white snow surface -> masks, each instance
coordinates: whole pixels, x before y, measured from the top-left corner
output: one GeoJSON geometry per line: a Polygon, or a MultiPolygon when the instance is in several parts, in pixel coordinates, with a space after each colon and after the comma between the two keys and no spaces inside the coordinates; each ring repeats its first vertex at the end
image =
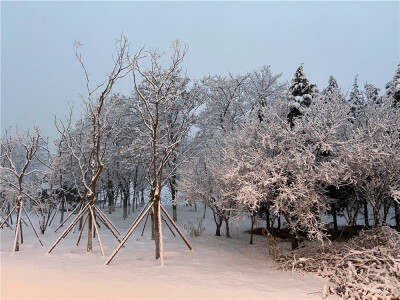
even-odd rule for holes
{"type": "MultiPolygon", "coordinates": [[[[255,236],[255,245],[249,245],[250,234],[243,232],[251,227],[247,219],[231,225],[232,238],[215,237],[215,225],[209,210],[203,224],[207,228],[201,237],[191,237],[183,228],[190,220],[196,224],[203,214],[203,208],[199,205],[199,212],[194,212],[192,207],[179,206],[177,223],[195,250],[190,251],[178,235],[174,238],[163,222],[164,250],[164,267],[154,257],[154,242],[150,237],[149,222],[142,238],[141,234],[143,222],[107,267],[103,264],[119,244],[103,225],[99,230],[106,257],[101,256],[96,238],[92,253],[86,253],[86,244],[87,234],[85,229],[80,245],[76,246],[79,231],[72,232],[48,255],[47,251],[62,232],[62,228],[55,234],[53,228],[49,228],[41,238],[45,246],[41,247],[31,229],[23,225],[24,242],[20,247],[20,251],[13,255],[11,253],[14,231],[6,227],[1,230],[1,299],[234,299],[321,299],[321,293],[327,281],[312,274],[305,275],[277,270],[274,262],[268,255],[267,243],[264,237],[255,236]]],[[[122,209],[118,208],[111,216],[106,213],[124,235],[138,213],[131,213],[126,220],[122,220],[122,209]]],[[[171,215],[171,206],[165,206],[171,215]]]]}

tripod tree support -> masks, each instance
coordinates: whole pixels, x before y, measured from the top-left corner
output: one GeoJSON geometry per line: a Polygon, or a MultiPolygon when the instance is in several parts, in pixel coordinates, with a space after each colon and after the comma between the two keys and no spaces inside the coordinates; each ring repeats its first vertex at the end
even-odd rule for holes
{"type": "MultiPolygon", "coordinates": [[[[120,244],[108,259],[104,265],[108,265],[115,256],[124,245],[126,241],[127,241],[134,231],[139,225],[144,218],[144,217],[150,213],[150,209],[154,207],[154,201],[149,201],[143,208],[133,223],[128,231],[123,238],[120,244]]],[[[160,209],[161,207],[160,213],[162,211],[181,237],[186,244],[190,250],[194,250],[190,244],[185,237],[171,217],[169,215],[163,206],[160,203],[160,209]]],[[[170,227],[171,232],[173,232],[171,228],[170,227]]],[[[161,216],[160,219],[161,221],[161,216]]]]}
{"type": "Polygon", "coordinates": [[[24,221],[22,218],[22,212],[24,212],[40,244],[43,246],[43,244],[29,216],[29,215],[24,206],[23,201],[21,197],[17,197],[16,205],[12,208],[10,212],[0,225],[1,229],[5,223],[6,224],[11,227],[8,223],[7,220],[11,218],[12,213],[16,210],[17,210],[17,220],[15,228],[15,233],[13,247],[12,254],[15,254],[16,251],[19,251],[19,239],[21,239],[21,245],[23,242],[22,229],[21,222],[23,222],[28,226],[24,221]]]}
{"type": "Polygon", "coordinates": [[[100,209],[96,205],[89,201],[77,215],[70,224],[59,237],[56,241],[50,248],[47,253],[51,253],[52,251],[58,244],[63,238],[65,238],[83,216],[86,212],[87,215],[81,228],[77,244],[78,246],[80,241],[84,226],[89,222],[88,234],[90,239],[93,235],[93,228],[96,233],[96,238],[98,239],[99,247],[103,257],[104,253],[96,221],[95,216],[95,212],[97,212],[98,219],[104,224],[106,228],[110,230],[119,242],[121,242],[117,234],[111,226],[110,227],[111,222],[108,218],[104,218],[104,214],[99,213],[100,209]]]}

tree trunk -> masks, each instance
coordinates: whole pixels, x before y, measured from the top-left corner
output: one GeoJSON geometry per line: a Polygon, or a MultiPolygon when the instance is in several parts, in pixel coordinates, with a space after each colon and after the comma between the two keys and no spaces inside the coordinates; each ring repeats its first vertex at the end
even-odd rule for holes
{"type": "Polygon", "coordinates": [[[388,198],[386,198],[383,203],[384,210],[383,221],[386,226],[387,223],[387,217],[389,212],[390,206],[390,202],[388,198]]]}
{"type": "Polygon", "coordinates": [[[135,209],[135,202],[137,206],[137,200],[136,202],[137,198],[137,191],[135,187],[134,188],[133,193],[132,208],[132,213],[134,213],[135,209]]]}
{"type": "Polygon", "coordinates": [[[221,236],[220,230],[221,228],[223,219],[218,215],[217,216],[214,212],[214,215],[213,215],[216,226],[216,234],[214,235],[218,236],[221,236]]]}
{"type": "Polygon", "coordinates": [[[15,238],[14,245],[15,243],[14,250],[15,251],[19,251],[19,227],[21,227],[21,218],[22,208],[21,203],[18,199],[17,217],[15,231],[15,238]]]}
{"type": "Polygon", "coordinates": [[[128,214],[128,204],[130,195],[129,190],[130,189],[126,189],[126,187],[123,189],[121,189],[122,194],[123,198],[123,219],[125,220],[127,218],[128,214]]]}
{"type": "Polygon", "coordinates": [[[229,219],[227,216],[225,219],[226,235],[227,238],[231,238],[230,233],[229,223],[229,219]]]}
{"type": "Polygon", "coordinates": [[[251,233],[250,244],[253,244],[253,239],[254,225],[255,219],[256,217],[254,213],[252,211],[250,216],[251,218],[251,233]]]}
{"type": "Polygon", "coordinates": [[[93,237],[92,228],[93,224],[92,223],[92,219],[90,211],[88,211],[89,216],[88,217],[88,235],[87,248],[87,252],[91,252],[92,250],[92,245],[93,237]]]}
{"type": "Polygon", "coordinates": [[[288,225],[288,229],[292,232],[290,233],[291,239],[291,244],[292,250],[294,250],[298,248],[298,243],[297,232],[292,228],[291,230],[293,220],[289,215],[286,211],[286,214],[284,211],[282,212],[288,225]]]}
{"type": "Polygon", "coordinates": [[[45,217],[43,212],[42,217],[42,222],[41,222],[42,224],[40,226],[41,234],[43,235],[45,232],[45,217]]]}
{"type": "MultiPolygon", "coordinates": [[[[88,221],[87,219],[88,225],[88,235],[87,248],[87,252],[91,252],[92,251],[93,239],[93,227],[91,211],[89,209],[88,212],[88,221]]],[[[89,206],[94,204],[94,192],[89,199],[88,197],[89,206]]]]}
{"type": "MultiPolygon", "coordinates": [[[[9,214],[11,209],[10,206],[10,202],[7,207],[7,214],[9,214]]],[[[13,225],[12,215],[11,214],[9,218],[10,220],[10,224],[13,225]]]]}
{"type": "Polygon", "coordinates": [[[153,204],[154,212],[154,221],[155,241],[155,257],[156,259],[160,258],[162,262],[163,258],[163,246],[162,235],[161,216],[160,199],[160,195],[156,193],[154,196],[154,206],[153,204]]]}
{"type": "Polygon", "coordinates": [[[129,215],[130,213],[130,208],[131,204],[130,199],[130,192],[129,195],[127,202],[128,204],[127,214],[129,215]]]}
{"type": "Polygon", "coordinates": [[[173,220],[176,221],[177,221],[177,212],[176,195],[176,190],[175,186],[176,182],[176,175],[172,175],[174,176],[171,176],[170,181],[169,179],[171,194],[172,205],[173,213],[173,220]]]}
{"type": "Polygon", "coordinates": [[[297,249],[299,245],[298,244],[298,240],[295,233],[291,233],[291,244],[292,250],[293,250],[297,249]]]}
{"type": "Polygon", "coordinates": [[[132,212],[136,211],[135,210],[135,203],[137,199],[137,191],[138,175],[138,166],[136,166],[135,171],[135,172],[132,183],[133,183],[133,195],[132,208],[132,212]]]}
{"type": "Polygon", "coordinates": [[[108,204],[108,213],[111,214],[114,210],[115,212],[114,203],[114,193],[113,186],[111,181],[108,181],[107,189],[106,194],[107,192],[108,204]]]}
{"type": "MultiPolygon", "coordinates": [[[[65,197],[63,189],[61,192],[61,206],[60,221],[60,225],[63,222],[64,218],[65,202],[65,197]]],[[[63,225],[60,226],[63,227],[63,225]]]]}
{"type": "MultiPolygon", "coordinates": [[[[20,240],[21,242],[19,243],[23,244],[23,235],[22,226],[22,222],[20,225],[20,240]]],[[[21,214],[21,219],[22,217],[22,207],[20,212],[21,214]]]]}
{"type": "Polygon", "coordinates": [[[379,212],[378,210],[373,208],[374,219],[374,223],[373,227],[376,228],[379,226],[379,212]]]}
{"type": "Polygon", "coordinates": [[[364,220],[365,226],[366,228],[370,228],[369,223],[368,208],[368,201],[364,200],[363,202],[364,210],[364,220]]]}
{"type": "Polygon", "coordinates": [[[155,238],[155,232],[154,217],[154,209],[152,209],[150,213],[151,221],[151,239],[154,240],[155,238]]]}
{"type": "Polygon", "coordinates": [[[203,219],[207,218],[206,217],[206,207],[207,207],[204,203],[204,206],[203,219]]]}
{"type": "Polygon", "coordinates": [[[396,226],[397,230],[400,230],[400,214],[399,205],[397,201],[396,200],[392,200],[394,201],[395,215],[396,226]]]}
{"type": "Polygon", "coordinates": [[[141,192],[141,206],[144,206],[144,189],[142,189],[141,192]]]}
{"type": "Polygon", "coordinates": [[[334,230],[336,234],[338,231],[337,214],[336,204],[334,203],[332,203],[331,206],[331,213],[333,218],[334,230]]]}
{"type": "Polygon", "coordinates": [[[268,231],[272,230],[271,229],[270,220],[270,212],[269,205],[267,205],[266,210],[266,226],[268,231]]]}
{"type": "Polygon", "coordinates": [[[278,226],[277,231],[278,236],[280,236],[281,228],[281,216],[279,212],[278,216],[278,220],[276,221],[278,221],[278,225],[276,226],[278,226]]]}

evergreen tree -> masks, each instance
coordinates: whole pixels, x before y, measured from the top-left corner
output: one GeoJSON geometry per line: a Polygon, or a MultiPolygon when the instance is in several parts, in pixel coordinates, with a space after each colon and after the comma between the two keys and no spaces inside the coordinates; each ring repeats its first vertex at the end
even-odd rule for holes
{"type": "Polygon", "coordinates": [[[358,81],[358,75],[356,75],[354,80],[353,87],[353,88],[350,94],[349,100],[349,104],[354,117],[358,116],[364,105],[364,100],[362,92],[359,90],[358,81]]]}
{"type": "Polygon", "coordinates": [[[324,89],[322,93],[325,95],[329,95],[335,93],[336,93],[337,90],[339,90],[338,84],[336,79],[332,74],[329,78],[328,85],[328,87],[324,89]]]}
{"type": "Polygon", "coordinates": [[[327,102],[330,99],[338,99],[344,102],[345,101],[345,97],[342,92],[338,85],[336,78],[332,75],[331,75],[329,79],[327,88],[326,88],[322,91],[322,95],[325,96],[327,102]]]}
{"type": "Polygon", "coordinates": [[[381,102],[381,97],[379,97],[379,92],[381,90],[373,85],[374,84],[367,83],[364,86],[364,92],[366,96],[366,101],[368,102],[372,101],[373,103],[380,104],[381,102]]]}
{"type": "Polygon", "coordinates": [[[400,62],[396,70],[396,73],[392,80],[387,83],[385,87],[386,87],[386,96],[393,99],[393,105],[399,107],[400,107],[400,62]]]}
{"type": "Polygon", "coordinates": [[[287,117],[290,124],[293,129],[294,123],[294,118],[302,115],[304,108],[308,107],[311,105],[313,97],[315,97],[318,92],[316,84],[310,84],[309,81],[303,71],[303,64],[301,64],[294,75],[288,92],[290,111],[287,117]]]}

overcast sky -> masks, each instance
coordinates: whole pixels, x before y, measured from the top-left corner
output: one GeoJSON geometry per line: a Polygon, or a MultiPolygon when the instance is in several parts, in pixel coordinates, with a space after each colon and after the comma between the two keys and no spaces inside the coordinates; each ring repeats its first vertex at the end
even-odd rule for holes
{"type": "MultiPolygon", "coordinates": [[[[143,46],[167,49],[173,40],[178,39],[188,44],[189,50],[184,65],[190,77],[197,79],[209,74],[245,73],[267,64],[276,73],[282,73],[285,80],[290,80],[299,65],[303,62],[306,76],[321,89],[326,86],[330,74],[334,74],[345,93],[351,88],[355,75],[359,74],[360,87],[367,81],[384,90],[385,83],[392,79],[400,57],[400,2],[167,2],[1,2],[1,129],[18,125],[19,129],[31,128],[35,125],[39,125],[43,133],[53,139],[57,136],[53,123],[54,115],[61,116],[67,112],[69,100],[79,106],[79,94],[85,92],[85,80],[82,71],[73,54],[73,42],[78,41],[83,43],[82,51],[85,62],[94,82],[102,80],[112,65],[111,57],[114,52],[114,42],[123,32],[131,43],[134,51],[143,46]]],[[[117,84],[113,91],[127,94],[132,90],[131,77],[117,84]]]]}

